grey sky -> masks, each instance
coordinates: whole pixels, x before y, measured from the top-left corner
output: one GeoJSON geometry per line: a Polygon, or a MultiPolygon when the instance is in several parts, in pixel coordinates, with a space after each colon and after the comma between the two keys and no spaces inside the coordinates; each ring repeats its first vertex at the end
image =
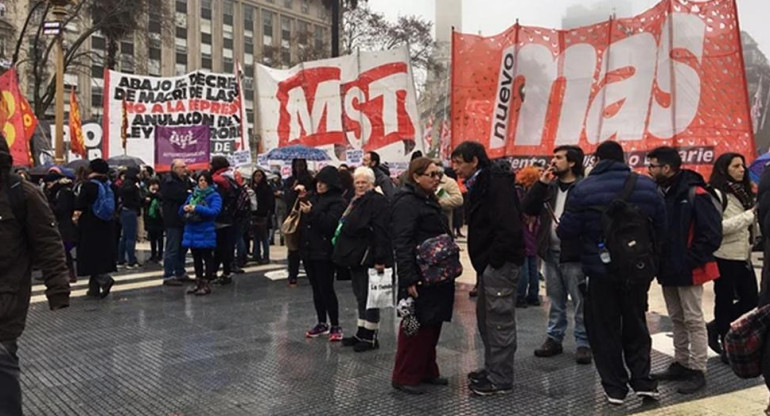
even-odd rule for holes
{"type": "MultiPolygon", "coordinates": [[[[658,0],[498,0],[464,0],[462,28],[464,33],[476,33],[480,30],[485,36],[498,33],[513,25],[517,17],[521,25],[538,26],[552,28],[561,28],[561,18],[570,5],[580,4],[590,8],[596,3],[632,3],[633,13],[638,13],[656,4],[658,0]]],[[[737,0],[741,29],[746,31],[759,43],[760,49],[770,59],[770,25],[767,20],[770,15],[770,0],[737,0]]],[[[383,13],[390,19],[394,20],[400,15],[419,15],[434,22],[436,0],[368,0],[372,8],[383,13]]],[[[597,21],[604,20],[612,12],[611,7],[597,16],[597,21]]]]}

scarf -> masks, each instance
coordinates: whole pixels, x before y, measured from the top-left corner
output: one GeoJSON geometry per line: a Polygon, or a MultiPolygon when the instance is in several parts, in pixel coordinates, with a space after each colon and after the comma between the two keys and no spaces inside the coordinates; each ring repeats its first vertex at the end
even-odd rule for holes
{"type": "Polygon", "coordinates": [[[753,207],[754,203],[753,197],[746,191],[742,183],[735,182],[731,180],[727,180],[726,183],[725,191],[732,194],[736,196],[742,205],[745,210],[751,209],[753,207]]]}
{"type": "Polygon", "coordinates": [[[207,196],[211,194],[215,190],[211,187],[205,189],[196,188],[190,201],[190,205],[196,206],[199,205],[206,205],[205,201],[207,196]]]}

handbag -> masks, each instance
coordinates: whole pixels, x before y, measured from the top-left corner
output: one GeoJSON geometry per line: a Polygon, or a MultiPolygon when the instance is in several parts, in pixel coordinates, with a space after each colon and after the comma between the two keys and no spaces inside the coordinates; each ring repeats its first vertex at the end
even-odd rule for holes
{"type": "Polygon", "coordinates": [[[375,269],[371,267],[368,271],[368,283],[367,304],[366,309],[371,309],[390,308],[394,307],[394,302],[393,289],[394,285],[393,278],[393,268],[386,268],[381,274],[375,269]]]}
{"type": "Polygon", "coordinates": [[[424,286],[432,286],[453,280],[462,274],[463,269],[459,255],[460,251],[459,247],[449,234],[442,234],[438,236],[430,238],[418,245],[417,250],[417,263],[422,279],[421,281],[424,286]]]}
{"type": "Polygon", "coordinates": [[[762,358],[768,327],[770,323],[770,305],[755,309],[733,322],[730,329],[725,337],[723,346],[733,372],[740,378],[754,378],[762,375],[762,358]]]}
{"type": "Polygon", "coordinates": [[[299,198],[297,198],[290,213],[288,215],[281,226],[281,232],[285,239],[285,242],[288,250],[293,251],[299,250],[300,242],[300,227],[301,211],[298,210],[299,198]]]}

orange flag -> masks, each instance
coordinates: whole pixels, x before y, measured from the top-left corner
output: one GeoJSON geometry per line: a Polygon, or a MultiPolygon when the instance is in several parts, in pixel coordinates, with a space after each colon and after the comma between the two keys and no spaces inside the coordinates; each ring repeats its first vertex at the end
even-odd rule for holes
{"type": "Polygon", "coordinates": [[[124,154],[127,149],[127,133],[128,125],[127,108],[127,104],[125,99],[123,99],[122,104],[122,113],[121,136],[122,146],[124,154]]]}
{"type": "Polygon", "coordinates": [[[76,93],[74,88],[72,87],[70,97],[69,127],[70,131],[70,144],[72,152],[79,155],[83,158],[86,158],[86,150],[83,137],[82,124],[76,93]]]}
{"type": "Polygon", "coordinates": [[[10,69],[0,77],[0,130],[7,140],[13,159],[13,164],[19,166],[31,166],[29,142],[36,125],[37,120],[28,103],[19,90],[18,79],[15,69],[10,69]]]}

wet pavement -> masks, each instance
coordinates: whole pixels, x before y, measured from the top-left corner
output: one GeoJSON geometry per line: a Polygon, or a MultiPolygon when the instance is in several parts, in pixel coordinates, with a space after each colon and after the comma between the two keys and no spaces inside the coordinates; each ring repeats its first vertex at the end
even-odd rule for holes
{"type": "MultiPolygon", "coordinates": [[[[529,415],[652,414],[745,415],[762,414],[769,395],[761,379],[741,381],[715,357],[710,358],[706,389],[690,397],[677,394],[673,384],[662,384],[660,402],[647,402],[629,394],[623,407],[608,406],[593,365],[577,365],[574,360],[574,343],[569,329],[563,354],[552,358],[536,358],[531,352],[543,342],[548,305],[517,310],[518,344],[514,392],[510,395],[485,398],[471,396],[466,384],[466,373],[479,367],[483,350],[475,326],[474,301],[467,296],[470,285],[458,282],[454,320],[444,326],[437,351],[441,374],[449,378],[449,387],[433,387],[423,396],[410,396],[389,387],[395,349],[394,313],[383,313],[379,350],[359,354],[325,339],[306,339],[303,333],[316,322],[308,280],[301,278],[299,288],[290,289],[278,273],[264,273],[283,269],[282,263],[248,268],[249,273],[235,277],[233,284],[215,288],[209,297],[186,296],[184,287],[162,287],[158,265],[117,275],[114,293],[104,300],[85,299],[86,280],[76,283],[70,309],[49,312],[39,283],[33,289],[34,300],[19,351],[23,374],[24,407],[26,415],[358,415],[529,415]]],[[[661,313],[647,315],[657,350],[653,351],[653,370],[663,369],[670,361],[670,321],[661,313]]],[[[350,282],[336,282],[342,327],[350,333],[355,330],[356,310],[350,282]]],[[[283,258],[277,249],[273,258],[283,258]]]]}

